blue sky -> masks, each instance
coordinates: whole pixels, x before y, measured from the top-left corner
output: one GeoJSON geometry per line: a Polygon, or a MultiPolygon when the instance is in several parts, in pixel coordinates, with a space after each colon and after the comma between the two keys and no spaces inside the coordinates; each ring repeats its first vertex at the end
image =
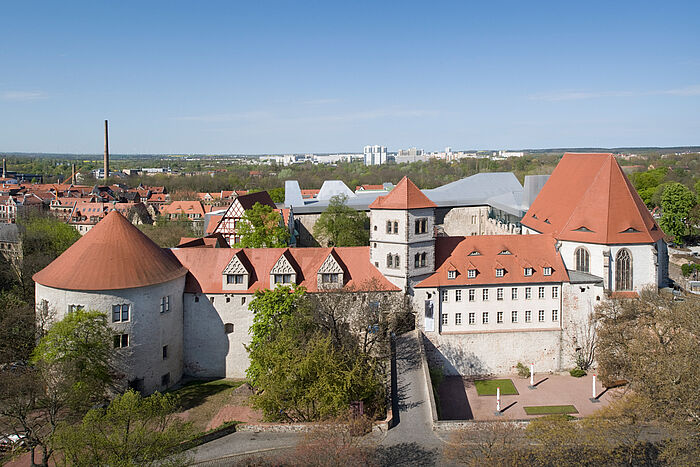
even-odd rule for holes
{"type": "Polygon", "coordinates": [[[103,119],[110,119],[111,150],[115,153],[263,153],[360,151],[365,144],[386,144],[390,151],[409,147],[470,149],[700,145],[700,2],[564,2],[475,2],[284,1],[280,2],[132,1],[7,1],[0,3],[0,151],[101,153],[103,119]]]}

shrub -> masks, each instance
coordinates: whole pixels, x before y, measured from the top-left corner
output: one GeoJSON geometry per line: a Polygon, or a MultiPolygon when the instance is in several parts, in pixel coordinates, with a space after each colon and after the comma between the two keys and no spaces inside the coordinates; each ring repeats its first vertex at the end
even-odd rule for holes
{"type": "Polygon", "coordinates": [[[520,362],[518,362],[516,366],[517,372],[520,377],[524,378],[528,378],[530,375],[530,371],[529,367],[525,365],[520,362]]]}
{"type": "Polygon", "coordinates": [[[574,377],[579,378],[587,375],[587,373],[585,370],[578,368],[574,368],[569,371],[570,375],[574,377]]]}

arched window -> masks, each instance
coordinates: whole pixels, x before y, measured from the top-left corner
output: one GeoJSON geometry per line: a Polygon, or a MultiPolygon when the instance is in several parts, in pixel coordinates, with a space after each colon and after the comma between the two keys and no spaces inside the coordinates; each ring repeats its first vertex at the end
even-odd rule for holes
{"type": "Polygon", "coordinates": [[[228,334],[233,333],[234,331],[234,324],[230,323],[225,323],[225,333],[228,334]]]}
{"type": "Polygon", "coordinates": [[[583,247],[580,247],[575,250],[575,262],[577,271],[586,272],[586,273],[590,272],[590,257],[589,253],[587,249],[583,247]]]}
{"type": "Polygon", "coordinates": [[[427,256],[425,252],[421,253],[421,258],[420,263],[421,267],[427,266],[426,265],[426,260],[427,256]]]}
{"type": "Polygon", "coordinates": [[[419,268],[420,266],[420,254],[416,253],[414,257],[414,266],[415,268],[419,268]]]}
{"type": "Polygon", "coordinates": [[[619,291],[629,291],[633,290],[632,271],[632,258],[628,249],[623,249],[618,252],[615,262],[615,271],[616,285],[615,289],[619,291]]]}
{"type": "Polygon", "coordinates": [[[389,254],[388,253],[386,261],[388,269],[393,267],[393,255],[389,254]]]}
{"type": "Polygon", "coordinates": [[[398,223],[399,222],[395,221],[393,223],[393,233],[396,234],[398,233],[398,223]]]}
{"type": "Polygon", "coordinates": [[[400,266],[400,259],[399,255],[394,255],[394,267],[398,269],[400,266]]]}

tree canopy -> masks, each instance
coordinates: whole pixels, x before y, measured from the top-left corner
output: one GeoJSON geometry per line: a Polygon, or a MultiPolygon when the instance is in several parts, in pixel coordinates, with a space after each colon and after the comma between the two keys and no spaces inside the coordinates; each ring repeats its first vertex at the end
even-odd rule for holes
{"type": "Polygon", "coordinates": [[[689,234],[689,220],[691,211],[697,203],[697,196],[689,189],[684,185],[680,183],[671,183],[665,188],[661,197],[661,205],[663,213],[660,223],[661,227],[666,233],[675,237],[677,241],[682,241],[682,238],[689,234]]]}
{"type": "Polygon", "coordinates": [[[273,210],[271,206],[261,204],[256,202],[253,207],[245,212],[242,219],[238,227],[238,232],[241,238],[239,245],[244,248],[268,248],[287,247],[289,240],[289,231],[283,224],[281,215],[273,210]]]}
{"type": "Polygon", "coordinates": [[[369,239],[368,217],[364,212],[355,210],[347,206],[347,196],[343,194],[332,197],[328,208],[322,213],[314,226],[314,236],[327,246],[363,246],[368,245],[369,239]]]}
{"type": "Polygon", "coordinates": [[[188,465],[185,454],[174,454],[181,443],[191,438],[193,432],[191,425],[173,416],[178,406],[178,399],[170,394],[161,394],[157,392],[143,399],[136,391],[130,390],[111,401],[107,409],[91,409],[78,425],[64,425],[57,431],[57,443],[66,462],[74,466],[94,466],[98,465],[121,466],[146,466],[150,465],[169,466],[188,465]]]}

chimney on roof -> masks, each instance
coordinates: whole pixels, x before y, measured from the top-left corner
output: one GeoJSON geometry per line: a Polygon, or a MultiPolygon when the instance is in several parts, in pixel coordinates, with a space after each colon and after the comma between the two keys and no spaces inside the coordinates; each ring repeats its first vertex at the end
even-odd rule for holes
{"type": "Polygon", "coordinates": [[[2,177],[5,178],[7,177],[6,163],[6,159],[4,157],[2,160],[2,177]]]}
{"type": "Polygon", "coordinates": [[[71,184],[74,185],[76,184],[76,168],[75,163],[72,163],[71,166],[72,173],[71,178],[71,184]]]}
{"type": "Polygon", "coordinates": [[[104,179],[106,180],[109,176],[109,153],[108,130],[108,120],[105,120],[104,125],[104,179]]]}

